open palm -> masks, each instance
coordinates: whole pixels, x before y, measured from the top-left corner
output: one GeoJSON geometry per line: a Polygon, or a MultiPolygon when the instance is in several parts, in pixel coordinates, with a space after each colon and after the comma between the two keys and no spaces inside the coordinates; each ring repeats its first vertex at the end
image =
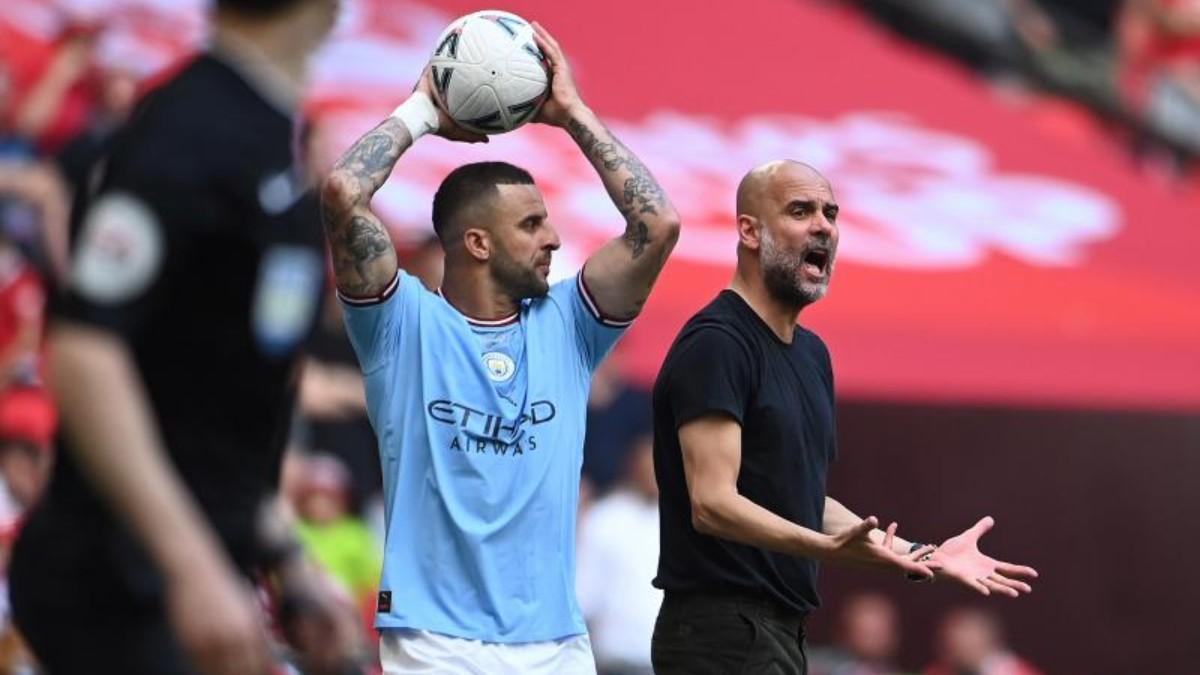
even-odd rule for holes
{"type": "Polygon", "coordinates": [[[951,578],[987,596],[994,592],[1012,597],[1031,592],[1031,586],[1021,579],[1032,580],[1038,576],[1037,571],[1030,567],[999,561],[982,553],[978,547],[979,539],[994,526],[994,520],[988,515],[962,533],[945,541],[931,556],[927,562],[928,567],[934,570],[938,578],[951,578]]]}

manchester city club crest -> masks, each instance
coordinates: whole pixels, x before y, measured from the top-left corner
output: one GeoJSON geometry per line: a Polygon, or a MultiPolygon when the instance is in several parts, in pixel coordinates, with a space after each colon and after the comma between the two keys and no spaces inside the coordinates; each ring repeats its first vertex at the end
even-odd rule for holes
{"type": "Polygon", "coordinates": [[[490,379],[494,382],[505,382],[511,379],[515,371],[515,362],[509,355],[502,352],[494,351],[483,354],[482,359],[490,379]]]}

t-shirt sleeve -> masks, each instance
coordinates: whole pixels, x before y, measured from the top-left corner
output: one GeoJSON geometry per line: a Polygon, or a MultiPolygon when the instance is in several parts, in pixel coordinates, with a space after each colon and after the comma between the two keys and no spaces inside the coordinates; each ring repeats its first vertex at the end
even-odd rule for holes
{"type": "Polygon", "coordinates": [[[753,373],[747,349],[741,340],[725,329],[717,327],[701,327],[684,336],[677,345],[667,367],[667,394],[676,429],[693,420],[712,414],[726,415],[742,424],[753,388],[753,373]]]}
{"type": "Polygon", "coordinates": [[[136,150],[111,159],[98,191],[79,203],[72,253],[70,282],[54,306],[55,317],[103,328],[129,339],[147,330],[153,316],[164,308],[177,281],[183,277],[198,231],[204,224],[220,221],[217,212],[221,199],[196,163],[165,163],[154,158],[147,150],[136,150]]]}
{"type": "Polygon", "coordinates": [[[618,320],[608,317],[601,312],[586,287],[582,270],[572,279],[560,281],[551,288],[550,294],[564,309],[570,331],[574,333],[577,345],[590,371],[594,371],[608,354],[619,339],[632,324],[633,320],[618,320]]]}
{"type": "Polygon", "coordinates": [[[362,299],[349,297],[339,292],[338,296],[343,308],[344,321],[349,339],[358,358],[362,373],[368,374],[387,364],[397,351],[401,330],[407,326],[414,328],[417,320],[419,293],[423,291],[419,280],[399,269],[392,282],[376,297],[362,299]]]}

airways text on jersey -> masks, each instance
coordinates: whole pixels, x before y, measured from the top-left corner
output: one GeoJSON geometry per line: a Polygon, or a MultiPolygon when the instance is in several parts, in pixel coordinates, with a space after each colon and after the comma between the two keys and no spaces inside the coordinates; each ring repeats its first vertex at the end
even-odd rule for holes
{"type": "Polygon", "coordinates": [[[551,421],[556,417],[557,409],[553,402],[546,400],[533,401],[514,418],[507,418],[501,413],[489,412],[474,406],[446,399],[438,399],[429,402],[426,407],[427,414],[433,422],[453,429],[453,435],[447,445],[448,449],[457,452],[517,457],[537,449],[536,427],[551,421]]]}

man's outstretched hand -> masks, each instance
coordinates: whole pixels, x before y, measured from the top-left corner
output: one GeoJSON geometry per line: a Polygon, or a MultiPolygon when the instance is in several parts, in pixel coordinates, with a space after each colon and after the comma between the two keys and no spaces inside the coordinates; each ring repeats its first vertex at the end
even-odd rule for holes
{"type": "Polygon", "coordinates": [[[852,527],[836,534],[827,536],[827,543],[823,558],[827,560],[892,569],[921,578],[932,578],[936,573],[920,560],[934,551],[933,546],[925,546],[906,555],[894,552],[894,542],[897,525],[894,521],[887,527],[883,542],[875,542],[870,535],[880,524],[876,516],[870,516],[852,527]]]}
{"type": "Polygon", "coordinates": [[[1026,580],[1037,579],[1038,573],[1031,567],[999,561],[982,553],[978,547],[978,540],[995,525],[993,518],[987,516],[962,533],[947,540],[925,560],[926,565],[935,572],[937,579],[949,578],[959,582],[986,596],[996,593],[1016,598],[1023,593],[1030,593],[1032,588],[1026,580]]]}

